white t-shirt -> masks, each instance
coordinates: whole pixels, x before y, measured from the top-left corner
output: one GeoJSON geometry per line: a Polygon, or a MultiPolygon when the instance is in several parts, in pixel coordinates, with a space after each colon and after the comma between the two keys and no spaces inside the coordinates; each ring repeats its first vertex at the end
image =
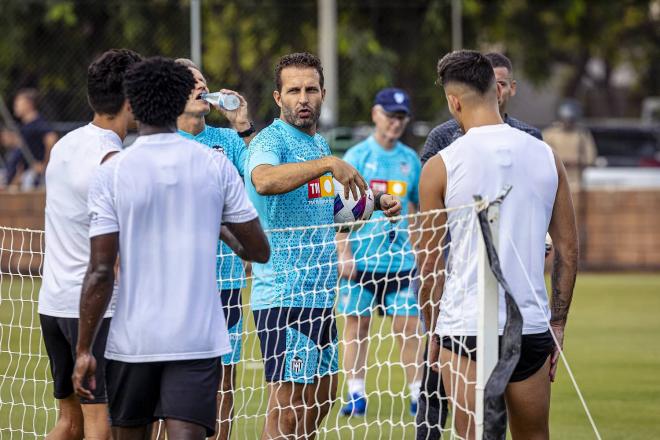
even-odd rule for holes
{"type": "Polygon", "coordinates": [[[228,333],[216,284],[216,258],[217,242],[222,222],[243,223],[258,217],[256,211],[247,198],[242,181],[235,168],[223,154],[173,133],[140,136],[134,144],[101,166],[90,187],[89,208],[91,222],[90,237],[119,232],[120,251],[119,292],[106,346],[105,358],[134,363],[212,358],[230,352],[228,333]]]}
{"type": "MultiPolygon", "coordinates": [[[[38,312],[50,316],[69,318],[77,318],[79,314],[79,304],[82,284],[89,260],[90,247],[89,242],[89,222],[87,199],[90,180],[94,172],[109,153],[122,150],[122,141],[114,131],[99,128],[91,123],[67,134],[54,145],[46,171],[45,250],[42,285],[40,290],[38,312]]],[[[110,317],[114,308],[114,300],[108,308],[105,317],[110,317]]]]}
{"type": "MultiPolygon", "coordinates": [[[[549,309],[544,276],[545,239],[552,213],[557,190],[558,178],[554,157],[548,145],[528,134],[504,124],[472,128],[440,153],[447,170],[446,208],[453,208],[473,203],[473,195],[480,195],[492,201],[507,184],[513,188],[500,207],[498,253],[503,273],[510,287],[523,316],[523,334],[544,333],[548,328],[549,309]],[[516,250],[522,262],[521,267],[516,250]]],[[[448,212],[448,222],[451,241],[447,274],[436,331],[440,335],[476,335],[477,323],[477,249],[479,229],[476,220],[466,223],[464,209],[448,212]]],[[[500,287],[499,312],[499,330],[502,334],[506,315],[504,292],[500,287]]]]}

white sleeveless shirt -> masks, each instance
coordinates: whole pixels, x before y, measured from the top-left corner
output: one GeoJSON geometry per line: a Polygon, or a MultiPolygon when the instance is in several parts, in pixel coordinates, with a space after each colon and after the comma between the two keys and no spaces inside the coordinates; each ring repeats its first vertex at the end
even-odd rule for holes
{"type": "MultiPolygon", "coordinates": [[[[523,334],[544,333],[548,328],[549,309],[544,277],[544,243],[552,213],[558,184],[556,166],[551,148],[543,142],[524,132],[504,124],[472,128],[440,153],[447,171],[446,208],[452,208],[472,203],[474,195],[480,195],[491,202],[506,185],[511,185],[512,189],[500,207],[498,252],[502,269],[523,316],[523,334]]],[[[436,330],[439,335],[476,335],[477,321],[477,248],[479,230],[476,219],[468,223],[457,217],[466,215],[463,210],[448,212],[448,224],[451,240],[447,273],[436,330]]],[[[502,335],[506,314],[503,290],[500,286],[499,315],[499,331],[502,335]]]]}

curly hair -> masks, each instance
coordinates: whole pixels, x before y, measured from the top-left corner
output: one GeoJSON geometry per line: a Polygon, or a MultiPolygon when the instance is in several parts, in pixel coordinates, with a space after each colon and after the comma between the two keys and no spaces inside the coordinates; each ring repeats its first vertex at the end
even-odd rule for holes
{"type": "Polygon", "coordinates": [[[154,126],[163,127],[175,124],[178,116],[182,114],[191,91],[194,87],[195,81],[191,72],[187,67],[167,58],[159,57],[151,57],[135,65],[127,72],[125,80],[125,92],[137,121],[154,126]]]}
{"type": "Polygon", "coordinates": [[[495,84],[495,78],[491,62],[483,55],[477,51],[464,50],[460,50],[447,53],[437,64],[438,83],[443,86],[451,82],[456,82],[464,84],[477,91],[480,95],[484,95],[495,84]]]}
{"type": "Polygon", "coordinates": [[[105,52],[88,66],[87,83],[87,89],[88,103],[96,114],[116,115],[120,111],[125,101],[124,86],[124,78],[126,70],[134,64],[139,62],[143,59],[141,55],[129,49],[112,49],[105,52]]]}
{"type": "Polygon", "coordinates": [[[316,56],[307,52],[303,52],[299,53],[293,53],[282,56],[278,61],[275,70],[275,82],[277,90],[281,92],[282,86],[281,73],[284,68],[289,67],[300,67],[304,68],[307,67],[316,69],[319,75],[320,85],[323,89],[324,79],[323,70],[320,59],[316,56]]]}

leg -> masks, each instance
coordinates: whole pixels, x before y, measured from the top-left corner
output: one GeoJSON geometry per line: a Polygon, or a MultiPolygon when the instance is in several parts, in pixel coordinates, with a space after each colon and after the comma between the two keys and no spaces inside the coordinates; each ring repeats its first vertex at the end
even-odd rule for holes
{"type": "Polygon", "coordinates": [[[308,385],[305,390],[305,404],[307,411],[306,429],[303,438],[313,439],[324,419],[330,411],[337,396],[337,387],[338,383],[337,374],[332,374],[321,377],[312,385],[308,385]]]}
{"type": "Polygon", "coordinates": [[[549,417],[551,386],[549,377],[550,359],[548,358],[542,367],[531,376],[523,381],[510,383],[506,388],[505,396],[509,421],[509,426],[513,439],[545,440],[549,439],[549,417]]]}
{"type": "Polygon", "coordinates": [[[150,425],[140,425],[142,426],[128,427],[116,427],[116,426],[112,428],[112,436],[113,440],[149,440],[151,436],[150,425]]]}
{"type": "Polygon", "coordinates": [[[476,363],[467,357],[456,354],[452,351],[442,347],[440,353],[442,381],[447,391],[448,398],[452,406],[453,411],[454,431],[461,438],[470,439],[474,439],[476,432],[475,421],[473,416],[475,409],[475,397],[476,363]]]}
{"type": "Polygon", "coordinates": [[[432,370],[427,362],[428,343],[434,343],[429,340],[426,345],[426,350],[424,355],[423,374],[418,410],[416,417],[416,440],[440,440],[445,426],[448,412],[448,406],[446,397],[440,376],[436,371],[432,370]]]}
{"type": "Polygon", "coordinates": [[[168,418],[166,421],[166,427],[168,438],[186,440],[204,440],[206,437],[206,428],[200,425],[194,423],[168,418]]]}
{"type": "MultiPolygon", "coordinates": [[[[400,345],[402,352],[401,359],[404,365],[405,372],[408,385],[417,384],[418,392],[422,377],[423,351],[423,338],[421,330],[421,322],[417,316],[393,316],[393,329],[400,345]]],[[[416,401],[418,396],[411,396],[416,401]]]]}
{"type": "Polygon", "coordinates": [[[84,431],[86,440],[112,440],[109,418],[108,406],[104,403],[99,403],[95,404],[83,404],[81,405],[84,418],[84,431]]]}
{"type": "MultiPolygon", "coordinates": [[[[344,351],[343,366],[346,373],[346,380],[348,391],[348,402],[341,410],[342,414],[348,416],[364,415],[366,411],[366,397],[365,386],[366,362],[368,351],[368,341],[371,309],[374,297],[373,291],[358,282],[342,280],[339,291],[340,299],[337,306],[337,312],[346,316],[343,338],[344,342],[344,351]]],[[[358,279],[364,278],[360,273],[358,279]]]]}
{"type": "Polygon", "coordinates": [[[235,365],[223,365],[222,370],[222,375],[219,386],[217,396],[217,402],[219,419],[216,425],[216,434],[215,438],[218,440],[227,440],[230,438],[233,416],[233,392],[235,380],[235,365]]]}
{"type": "Polygon", "coordinates": [[[56,425],[46,437],[47,440],[83,440],[83,416],[77,396],[73,394],[66,398],[58,400],[59,406],[58,419],[56,425]]]}
{"type": "Polygon", "coordinates": [[[269,399],[265,424],[261,439],[266,440],[283,439],[281,440],[298,439],[300,431],[306,430],[304,421],[305,415],[305,402],[303,396],[304,388],[308,385],[291,382],[274,382],[268,384],[269,399]]]}

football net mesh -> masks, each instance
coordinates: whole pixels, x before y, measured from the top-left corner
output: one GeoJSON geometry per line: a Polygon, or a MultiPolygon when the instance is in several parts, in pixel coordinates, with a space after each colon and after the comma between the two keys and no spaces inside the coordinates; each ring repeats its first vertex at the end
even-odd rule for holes
{"type": "MultiPolygon", "coordinates": [[[[417,304],[419,274],[415,269],[420,233],[426,231],[440,238],[442,253],[449,258],[441,276],[452,272],[452,258],[477,258],[454,249],[471,247],[467,241],[478,239],[474,205],[454,209],[449,223],[442,227],[433,226],[438,216],[446,216],[448,211],[435,211],[398,218],[393,222],[383,218],[353,224],[350,234],[337,234],[333,225],[267,231],[273,241],[272,254],[279,259],[273,276],[291,287],[278,293],[282,295],[303,294],[306,298],[336,295],[334,276],[338,248],[342,257],[342,268],[352,268],[347,279],[340,279],[336,305],[338,351],[333,351],[333,334],[326,334],[328,316],[297,316],[292,310],[286,312],[286,320],[268,320],[272,336],[269,344],[287,343],[288,349],[282,368],[302,382],[318,380],[318,368],[309,369],[308,365],[337,365],[337,400],[323,421],[317,425],[319,414],[328,399],[321,389],[306,387],[307,400],[303,402],[299,423],[317,430],[318,438],[362,439],[367,438],[391,439],[414,438],[415,422],[410,403],[419,392],[426,339],[417,304]],[[364,380],[363,391],[367,403],[365,416],[344,416],[341,410],[349,401],[349,379],[364,380]],[[318,341],[309,328],[317,329],[324,336],[318,341]],[[345,356],[350,345],[353,349],[352,362],[345,356]],[[457,236],[448,241],[449,227],[457,236]],[[352,250],[350,255],[343,252],[347,247],[352,250]]],[[[57,418],[57,406],[52,394],[52,382],[47,354],[43,346],[37,311],[43,253],[43,232],[0,227],[0,438],[16,439],[42,437],[52,428],[57,418]]],[[[232,410],[233,416],[218,415],[219,422],[232,422],[232,439],[255,439],[260,438],[268,408],[268,392],[264,374],[264,360],[250,305],[250,287],[256,275],[248,268],[240,306],[243,318],[242,328],[237,336],[242,342],[240,361],[236,363],[232,410]]],[[[440,421],[426,422],[427,427],[451,432],[451,416],[445,427],[439,426],[440,421]]],[[[467,358],[457,356],[452,358],[459,374],[467,358]]],[[[465,395],[467,387],[452,386],[452,393],[465,395]]],[[[466,281],[462,288],[467,292],[477,288],[466,281]]],[[[291,397],[282,407],[296,405],[291,397]]]]}

